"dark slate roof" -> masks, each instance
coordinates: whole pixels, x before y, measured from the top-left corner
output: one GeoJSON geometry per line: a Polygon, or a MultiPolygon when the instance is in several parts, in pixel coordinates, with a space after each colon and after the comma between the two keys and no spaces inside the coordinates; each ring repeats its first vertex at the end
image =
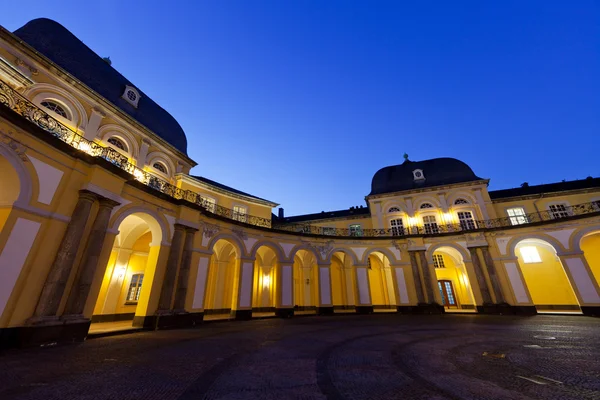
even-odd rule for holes
{"type": "Polygon", "coordinates": [[[62,25],[50,19],[40,18],[31,21],[14,32],[15,35],[109,101],[187,156],[187,141],[184,131],[175,119],[167,112],[82,42],[62,25]],[[135,87],[141,95],[137,109],[121,98],[127,85],[135,87]]]}
{"type": "Polygon", "coordinates": [[[403,191],[471,181],[481,180],[482,179],[475,175],[471,168],[463,162],[453,158],[438,158],[427,160],[415,162],[408,160],[399,165],[385,167],[376,172],[372,180],[372,186],[371,195],[403,191]],[[413,171],[417,169],[421,169],[426,180],[419,182],[414,180],[413,171]]]}
{"type": "Polygon", "coordinates": [[[191,176],[195,179],[208,184],[227,191],[237,194],[256,199],[272,203],[271,201],[255,196],[225,185],[207,178],[200,176],[191,176]]]}
{"type": "Polygon", "coordinates": [[[291,223],[325,219],[346,217],[353,216],[370,215],[369,207],[356,208],[335,211],[331,211],[318,213],[301,215],[288,217],[284,217],[283,220],[278,220],[281,222],[287,222],[291,223]]]}
{"type": "Polygon", "coordinates": [[[545,193],[559,192],[595,188],[600,189],[600,178],[586,178],[588,179],[560,182],[547,184],[535,185],[531,186],[489,191],[489,194],[492,199],[498,199],[515,197],[533,195],[545,193]]]}

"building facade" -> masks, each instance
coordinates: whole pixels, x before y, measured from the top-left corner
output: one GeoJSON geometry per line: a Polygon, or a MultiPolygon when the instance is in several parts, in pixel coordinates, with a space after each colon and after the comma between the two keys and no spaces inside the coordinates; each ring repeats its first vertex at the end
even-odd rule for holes
{"type": "Polygon", "coordinates": [[[174,118],[56,21],[38,18],[14,32],[0,29],[0,320],[0,346],[21,346],[84,340],[92,324],[123,320],[148,329],[194,326],[209,318],[250,319],[254,313],[272,313],[276,315],[389,312],[412,313],[470,312],[524,314],[553,311],[600,315],[600,182],[597,178],[488,192],[488,180],[480,178],[466,164],[451,158],[404,162],[376,172],[365,205],[345,210],[289,217],[271,214],[277,204],[189,172],[197,164],[187,156],[187,137],[174,118]]]}

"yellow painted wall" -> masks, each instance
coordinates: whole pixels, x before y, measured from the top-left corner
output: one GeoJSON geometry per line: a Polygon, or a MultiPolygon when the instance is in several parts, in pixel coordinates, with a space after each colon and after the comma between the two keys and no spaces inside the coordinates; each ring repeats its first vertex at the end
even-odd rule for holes
{"type": "Polygon", "coordinates": [[[10,214],[11,208],[12,207],[3,207],[5,208],[0,208],[0,233],[10,214]]]}
{"type": "Polygon", "coordinates": [[[583,238],[580,245],[584,253],[585,258],[587,261],[597,282],[600,284],[600,233],[597,233],[583,238]]]}
{"type": "Polygon", "coordinates": [[[332,291],[331,296],[334,307],[335,306],[347,305],[347,297],[345,293],[346,289],[346,278],[343,272],[341,263],[334,259],[331,264],[331,281],[332,291]]]}
{"type": "Polygon", "coordinates": [[[545,246],[536,246],[542,260],[542,263],[524,263],[518,246],[516,251],[520,267],[531,296],[533,304],[538,305],[578,305],[577,299],[565,273],[562,264],[554,252],[545,246]]]}
{"type": "Polygon", "coordinates": [[[116,261],[118,253],[117,251],[113,249],[110,255],[102,282],[101,287],[94,309],[93,314],[98,315],[102,313],[103,308],[106,298],[107,292],[110,282],[112,276],[116,265],[116,261]]]}
{"type": "Polygon", "coordinates": [[[567,194],[562,194],[554,197],[552,194],[546,194],[542,197],[515,200],[507,201],[495,200],[493,204],[499,218],[500,217],[507,217],[506,209],[514,207],[523,207],[526,213],[534,213],[547,211],[549,204],[565,201],[572,206],[587,203],[596,200],[600,197],[600,189],[588,191],[587,193],[567,194]]]}

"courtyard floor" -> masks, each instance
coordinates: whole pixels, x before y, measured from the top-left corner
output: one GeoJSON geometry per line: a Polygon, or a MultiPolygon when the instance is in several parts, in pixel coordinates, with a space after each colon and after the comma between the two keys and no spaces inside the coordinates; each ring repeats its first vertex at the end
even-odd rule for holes
{"type": "Polygon", "coordinates": [[[533,317],[486,316],[474,315],[406,316],[385,314],[363,316],[301,317],[286,320],[268,319],[243,322],[221,322],[207,323],[197,329],[131,333],[126,335],[98,338],[79,344],[59,347],[4,351],[0,356],[0,399],[120,399],[262,399],[596,399],[600,399],[600,320],[586,317],[540,315],[533,317]]]}

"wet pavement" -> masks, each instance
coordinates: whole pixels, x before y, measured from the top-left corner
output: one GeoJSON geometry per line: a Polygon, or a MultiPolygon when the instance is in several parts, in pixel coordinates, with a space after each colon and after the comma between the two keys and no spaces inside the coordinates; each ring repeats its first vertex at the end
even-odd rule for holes
{"type": "Polygon", "coordinates": [[[376,314],[367,316],[299,317],[285,320],[273,319],[239,322],[212,322],[195,329],[137,333],[89,340],[85,343],[61,347],[6,351],[0,355],[0,399],[180,399],[465,399],[600,399],[600,320],[586,317],[540,315],[533,317],[485,316],[473,315],[409,316],[376,314]]]}

